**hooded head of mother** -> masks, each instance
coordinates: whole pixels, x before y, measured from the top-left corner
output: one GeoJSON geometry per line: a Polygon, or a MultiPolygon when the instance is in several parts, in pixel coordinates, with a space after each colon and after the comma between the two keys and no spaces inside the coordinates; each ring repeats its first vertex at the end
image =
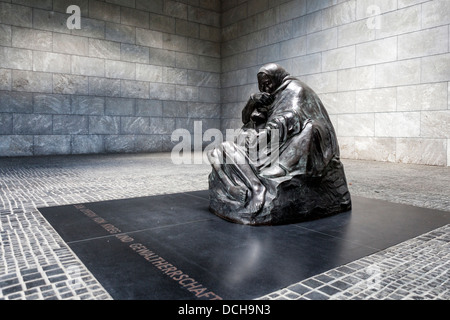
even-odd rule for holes
{"type": "Polygon", "coordinates": [[[258,79],[258,84],[260,92],[265,92],[271,94],[279,88],[282,84],[285,78],[289,76],[289,73],[282,67],[275,63],[271,63],[261,67],[257,75],[258,79]]]}

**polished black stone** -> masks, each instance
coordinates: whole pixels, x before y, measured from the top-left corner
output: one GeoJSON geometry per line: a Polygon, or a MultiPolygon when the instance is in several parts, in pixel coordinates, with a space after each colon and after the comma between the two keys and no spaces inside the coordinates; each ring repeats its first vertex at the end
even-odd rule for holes
{"type": "Polygon", "coordinates": [[[353,206],[352,211],[317,220],[289,225],[252,227],[227,222],[209,212],[208,191],[194,192],[83,204],[38,209],[114,299],[210,299],[219,297],[223,299],[251,299],[259,297],[333,268],[355,260],[450,223],[450,213],[352,196],[353,206]]]}

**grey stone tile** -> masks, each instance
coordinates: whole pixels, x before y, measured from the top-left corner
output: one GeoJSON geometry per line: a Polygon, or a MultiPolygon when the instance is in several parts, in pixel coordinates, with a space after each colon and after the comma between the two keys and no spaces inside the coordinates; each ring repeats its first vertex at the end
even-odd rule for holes
{"type": "Polygon", "coordinates": [[[33,94],[26,92],[18,92],[0,91],[0,112],[19,113],[33,113],[33,94]]]}
{"type": "Polygon", "coordinates": [[[89,94],[89,77],[83,75],[61,74],[53,74],[53,93],[67,94],[80,95],[85,95],[89,94]]]}
{"type": "Polygon", "coordinates": [[[70,96],[66,95],[56,94],[33,94],[34,110],[35,113],[48,114],[70,114],[71,104],[71,100],[70,96]]]}
{"type": "MultiPolygon", "coordinates": [[[[71,141],[70,136],[62,135],[39,135],[34,137],[34,155],[44,155],[65,154],[70,154],[71,150],[71,141]]],[[[38,285],[42,285],[45,284],[44,280],[43,282],[38,285]]]]}
{"type": "Polygon", "coordinates": [[[14,114],[13,122],[14,120],[14,126],[13,130],[15,134],[37,134],[35,135],[44,134],[52,134],[52,115],[30,114],[14,114]]]}

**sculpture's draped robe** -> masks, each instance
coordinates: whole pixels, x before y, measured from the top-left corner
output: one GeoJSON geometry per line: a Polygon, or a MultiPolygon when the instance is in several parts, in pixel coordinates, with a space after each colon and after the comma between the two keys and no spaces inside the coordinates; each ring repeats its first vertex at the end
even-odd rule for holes
{"type": "MultiPolygon", "coordinates": [[[[263,108],[263,121],[259,110],[253,110],[252,100],[244,107],[242,132],[250,133],[257,137],[269,132],[267,145],[262,144],[257,153],[258,159],[249,155],[249,148],[238,139],[234,142],[227,142],[218,148],[225,159],[219,170],[215,167],[210,176],[210,209],[219,216],[240,223],[256,225],[261,224],[276,224],[309,219],[349,210],[351,203],[344,172],[339,156],[339,149],[336,134],[327,112],[317,94],[303,82],[291,76],[281,67],[272,67],[259,70],[270,76],[275,85],[275,90],[272,94],[274,100],[272,104],[263,108]],[[246,208],[243,201],[230,196],[229,190],[233,185],[243,188],[251,187],[232,159],[246,158],[246,163],[266,188],[264,207],[256,212],[246,208]],[[274,129],[278,134],[273,136],[274,129]],[[226,179],[220,178],[226,175],[226,179]]],[[[262,141],[267,140],[262,136],[262,141]]]]}

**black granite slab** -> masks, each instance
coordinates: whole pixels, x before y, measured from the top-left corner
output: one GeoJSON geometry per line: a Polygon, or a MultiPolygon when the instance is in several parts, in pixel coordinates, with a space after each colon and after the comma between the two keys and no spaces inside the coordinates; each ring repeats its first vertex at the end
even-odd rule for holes
{"type": "Polygon", "coordinates": [[[208,211],[208,191],[193,192],[38,209],[114,299],[131,300],[143,299],[154,300],[253,299],[328,270],[371,254],[444,225],[450,223],[450,213],[352,196],[353,206],[352,211],[323,219],[295,224],[269,227],[252,227],[235,224],[222,220],[208,211]]]}

